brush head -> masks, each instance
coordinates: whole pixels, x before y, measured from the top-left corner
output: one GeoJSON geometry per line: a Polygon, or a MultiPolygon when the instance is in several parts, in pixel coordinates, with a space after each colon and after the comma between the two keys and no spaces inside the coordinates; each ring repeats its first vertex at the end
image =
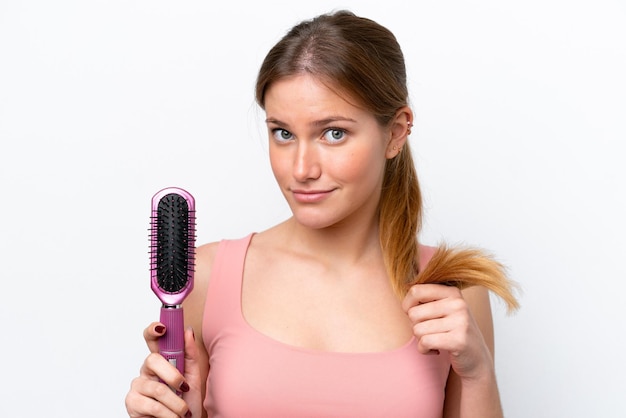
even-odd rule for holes
{"type": "Polygon", "coordinates": [[[163,303],[171,306],[180,305],[193,287],[194,262],[195,258],[195,202],[191,194],[180,188],[171,187],[162,190],[155,194],[152,200],[151,231],[150,237],[151,243],[150,259],[151,267],[151,288],[163,303]]]}

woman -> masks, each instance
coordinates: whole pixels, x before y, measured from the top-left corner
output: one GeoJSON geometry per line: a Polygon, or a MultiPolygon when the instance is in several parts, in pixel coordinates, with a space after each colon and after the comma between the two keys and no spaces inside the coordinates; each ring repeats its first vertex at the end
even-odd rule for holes
{"type": "Polygon", "coordinates": [[[267,417],[369,417],[502,417],[494,369],[492,321],[487,288],[471,284],[484,284],[504,296],[513,308],[515,304],[499,266],[476,252],[457,252],[420,246],[417,241],[421,218],[421,197],[408,142],[414,117],[408,102],[403,54],[392,33],[373,21],[342,11],[305,21],[293,28],[266,56],[257,79],[256,100],[266,113],[271,168],[294,216],[264,232],[198,247],[194,290],[185,302],[186,340],[186,371],[184,377],[158,354],[157,340],[166,330],[161,323],[152,323],[143,333],[151,352],[125,398],[130,417],[224,416],[267,417]],[[167,387],[183,392],[182,398],[167,387]]]}

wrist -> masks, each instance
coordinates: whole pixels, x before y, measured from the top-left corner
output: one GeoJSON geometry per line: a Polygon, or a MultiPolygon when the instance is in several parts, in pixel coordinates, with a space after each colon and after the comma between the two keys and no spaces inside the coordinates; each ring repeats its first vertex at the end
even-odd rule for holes
{"type": "Polygon", "coordinates": [[[502,407],[496,378],[495,369],[492,365],[481,369],[481,371],[466,378],[461,378],[461,390],[465,403],[469,402],[472,406],[469,408],[463,408],[464,412],[461,417],[501,418],[503,416],[502,407]]]}
{"type": "Polygon", "coordinates": [[[485,361],[475,367],[471,372],[461,376],[461,381],[468,384],[473,385],[483,385],[493,383],[495,383],[496,377],[494,364],[490,361],[485,361]]]}

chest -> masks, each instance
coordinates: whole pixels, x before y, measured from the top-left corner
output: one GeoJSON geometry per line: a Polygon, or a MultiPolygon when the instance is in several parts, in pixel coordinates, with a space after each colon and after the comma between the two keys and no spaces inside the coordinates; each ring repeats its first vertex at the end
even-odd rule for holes
{"type": "MultiPolygon", "coordinates": [[[[415,338],[404,338],[405,324],[395,300],[376,296],[376,286],[367,286],[364,280],[357,287],[344,283],[345,289],[333,288],[334,292],[326,292],[330,277],[323,276],[315,283],[313,275],[289,282],[268,280],[259,286],[258,279],[270,277],[281,278],[280,270],[260,269],[268,275],[253,275],[250,280],[242,279],[243,256],[238,254],[222,264],[218,256],[207,298],[203,319],[203,339],[209,356],[210,368],[204,405],[210,417],[343,417],[350,416],[373,417],[403,417],[440,418],[443,406],[446,380],[450,366],[447,355],[429,356],[419,354],[415,338]],[[396,338],[392,349],[385,350],[379,341],[387,322],[388,334],[396,338]],[[295,317],[281,323],[280,316],[292,313],[295,317]],[[342,328],[351,335],[347,340],[340,337],[342,328]],[[262,332],[256,331],[251,325],[263,327],[262,332]],[[239,285],[247,280],[246,291],[239,285]],[[315,285],[305,285],[309,278],[315,285]],[[354,319],[366,315],[366,320],[354,319]],[[314,347],[321,342],[321,350],[314,347]],[[249,319],[242,317],[245,310],[249,319]],[[306,330],[293,332],[292,328],[306,330]],[[243,299],[246,309],[239,303],[243,299]]],[[[246,261],[246,268],[260,267],[246,261]]]]}
{"type": "Polygon", "coordinates": [[[395,349],[405,344],[412,336],[409,319],[401,308],[399,299],[393,294],[383,269],[356,269],[338,274],[321,268],[285,263],[252,263],[244,271],[242,290],[242,312],[245,319],[253,328],[269,337],[286,344],[315,350],[337,352],[379,352],[395,349]]]}
{"type": "Polygon", "coordinates": [[[223,340],[215,344],[207,388],[207,409],[212,416],[281,417],[389,417],[400,418],[405,417],[440,418],[444,400],[446,378],[449,366],[443,356],[426,356],[418,353],[414,341],[398,349],[383,353],[348,354],[344,353],[324,353],[284,346],[259,334],[224,334],[223,340]]]}

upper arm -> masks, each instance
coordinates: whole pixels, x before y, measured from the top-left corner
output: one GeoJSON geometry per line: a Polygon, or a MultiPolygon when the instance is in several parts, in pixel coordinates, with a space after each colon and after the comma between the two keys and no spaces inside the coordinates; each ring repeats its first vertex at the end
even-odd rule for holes
{"type": "Polygon", "coordinates": [[[204,345],[202,334],[202,324],[207,291],[214,258],[217,250],[218,243],[211,243],[196,247],[194,282],[194,287],[183,303],[184,322],[187,327],[191,326],[194,331],[196,345],[198,349],[199,357],[198,362],[199,362],[202,378],[202,394],[204,395],[206,391],[206,382],[209,370],[209,363],[208,354],[204,345]]]}
{"type": "Polygon", "coordinates": [[[474,286],[463,290],[462,293],[465,300],[468,305],[474,319],[493,357],[494,353],[494,334],[493,321],[490,301],[489,292],[487,289],[481,286],[474,286]]]}

